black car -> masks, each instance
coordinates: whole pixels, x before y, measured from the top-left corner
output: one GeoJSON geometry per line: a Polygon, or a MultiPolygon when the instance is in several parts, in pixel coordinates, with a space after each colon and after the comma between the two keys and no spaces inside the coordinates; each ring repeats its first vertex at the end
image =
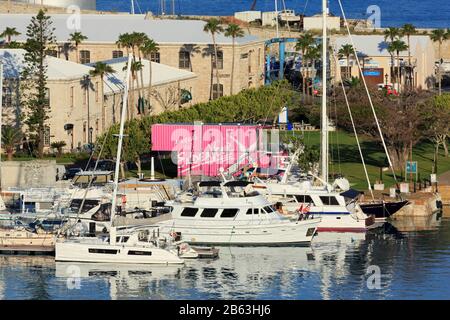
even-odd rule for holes
{"type": "Polygon", "coordinates": [[[81,172],[82,170],[81,168],[77,167],[73,168],[68,168],[64,175],[64,179],[66,180],[73,179],[77,173],[81,172]]]}

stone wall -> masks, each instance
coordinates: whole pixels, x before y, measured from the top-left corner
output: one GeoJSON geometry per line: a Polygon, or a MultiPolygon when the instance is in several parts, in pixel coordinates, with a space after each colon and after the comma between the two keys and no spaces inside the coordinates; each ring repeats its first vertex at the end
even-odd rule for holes
{"type": "Polygon", "coordinates": [[[11,187],[28,188],[35,187],[51,187],[55,185],[56,181],[56,160],[34,160],[32,161],[2,161],[0,168],[0,173],[1,189],[6,190],[11,187]]]}

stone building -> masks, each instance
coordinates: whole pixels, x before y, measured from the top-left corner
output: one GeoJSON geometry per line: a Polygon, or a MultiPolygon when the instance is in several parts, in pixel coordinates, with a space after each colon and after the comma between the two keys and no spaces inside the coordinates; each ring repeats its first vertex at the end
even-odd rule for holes
{"type": "MultiPolygon", "coordinates": [[[[387,50],[388,44],[382,35],[353,35],[352,37],[365,78],[368,84],[375,86],[379,84],[392,83],[396,83],[397,63],[397,56],[395,52],[393,57],[387,50]]],[[[417,36],[410,37],[411,47],[411,54],[412,78],[410,81],[406,71],[409,67],[409,63],[408,50],[400,52],[401,82],[403,86],[411,81],[416,88],[429,89],[433,87],[436,80],[435,69],[436,54],[432,42],[428,36],[417,36]]],[[[333,40],[333,45],[338,61],[338,66],[334,62],[334,58],[331,57],[334,79],[339,80],[341,76],[345,79],[351,76],[355,77],[359,77],[359,70],[355,56],[350,57],[348,66],[346,57],[337,57],[337,53],[342,46],[351,42],[348,36],[336,36],[333,40]]],[[[406,39],[403,40],[407,43],[406,39]]]]}
{"type": "MultiPolygon", "coordinates": [[[[47,56],[46,60],[48,81],[47,86],[50,105],[49,118],[47,122],[48,128],[45,135],[45,146],[48,151],[52,142],[65,141],[66,145],[65,151],[83,149],[90,143],[95,142],[97,136],[105,132],[112,123],[119,121],[125,75],[124,67],[126,62],[123,58],[105,62],[111,65],[116,72],[105,75],[103,86],[99,76],[86,77],[94,67],[87,65],[83,65],[53,57],[47,56]]],[[[191,72],[152,62],[152,95],[150,99],[153,113],[158,113],[164,110],[172,110],[192,104],[193,100],[183,98],[182,92],[192,92],[196,76],[191,72]]],[[[0,59],[4,67],[3,112],[2,119],[4,125],[10,125],[21,129],[25,133],[27,128],[23,121],[27,111],[21,103],[21,96],[20,74],[23,69],[25,51],[21,49],[0,49],[0,59]]],[[[145,93],[150,86],[149,61],[143,59],[144,89],[138,89],[136,85],[130,93],[134,102],[134,117],[138,117],[137,110],[137,103],[139,90],[145,93]]],[[[133,105],[129,105],[129,110],[133,110],[133,105]]]]}
{"type": "MultiPolygon", "coordinates": [[[[233,40],[222,33],[216,35],[216,42],[219,48],[218,57],[218,65],[220,82],[217,86],[213,69],[213,43],[211,35],[203,30],[205,22],[197,20],[152,19],[143,15],[134,15],[120,14],[114,15],[84,14],[80,15],[52,14],[52,19],[58,44],[51,53],[55,56],[84,64],[125,56],[128,51],[124,48],[119,48],[116,43],[120,34],[135,32],[144,32],[159,45],[159,52],[151,57],[152,61],[193,72],[198,76],[193,86],[194,100],[204,102],[210,99],[231,93],[230,89],[233,49],[233,40]],[[89,38],[80,44],[77,51],[68,41],[71,33],[79,31],[89,38]]],[[[235,40],[235,65],[233,93],[237,93],[243,89],[264,85],[264,42],[256,37],[247,34],[243,37],[235,40]]],[[[15,27],[22,34],[14,39],[18,41],[24,41],[26,30],[32,15],[9,14],[0,16],[0,31],[6,27],[15,27]]]]}

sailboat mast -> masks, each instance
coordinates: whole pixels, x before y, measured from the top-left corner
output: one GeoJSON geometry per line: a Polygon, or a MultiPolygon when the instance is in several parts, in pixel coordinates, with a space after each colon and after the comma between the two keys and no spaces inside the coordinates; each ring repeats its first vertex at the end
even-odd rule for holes
{"type": "Polygon", "coordinates": [[[0,165],[1,163],[2,144],[2,138],[1,140],[2,134],[2,120],[3,96],[3,64],[1,60],[0,61],[0,165]]]}
{"type": "Polygon", "coordinates": [[[120,161],[122,152],[122,148],[124,133],[124,124],[126,116],[127,108],[128,96],[130,77],[131,71],[132,57],[131,53],[128,57],[127,70],[125,82],[124,87],[124,91],[122,109],[120,121],[120,127],[118,139],[118,145],[116,159],[114,181],[114,186],[112,202],[111,215],[110,219],[111,223],[111,227],[113,225],[113,221],[116,211],[116,201],[118,190],[118,184],[120,165],[120,161]]]}
{"type": "Polygon", "coordinates": [[[324,182],[328,184],[328,148],[329,150],[328,142],[328,127],[327,104],[327,47],[328,49],[327,40],[327,0],[322,0],[322,17],[323,21],[322,46],[322,99],[321,122],[321,177],[324,182]]]}
{"type": "Polygon", "coordinates": [[[135,13],[134,0],[131,0],[131,14],[134,15],[135,13]]]}

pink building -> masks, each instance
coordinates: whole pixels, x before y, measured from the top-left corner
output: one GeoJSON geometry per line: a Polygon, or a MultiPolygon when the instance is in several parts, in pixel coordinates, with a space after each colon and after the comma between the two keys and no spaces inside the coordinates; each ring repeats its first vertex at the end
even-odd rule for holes
{"type": "MultiPolygon", "coordinates": [[[[172,152],[172,159],[178,168],[178,176],[181,177],[189,174],[193,175],[218,176],[222,168],[234,173],[247,164],[257,164],[260,168],[278,167],[278,156],[271,156],[269,143],[270,137],[270,130],[266,127],[259,125],[221,124],[200,124],[156,124],[152,126],[152,151],[167,151],[172,152]]],[[[278,141],[270,143],[277,146],[278,141]]]]}

